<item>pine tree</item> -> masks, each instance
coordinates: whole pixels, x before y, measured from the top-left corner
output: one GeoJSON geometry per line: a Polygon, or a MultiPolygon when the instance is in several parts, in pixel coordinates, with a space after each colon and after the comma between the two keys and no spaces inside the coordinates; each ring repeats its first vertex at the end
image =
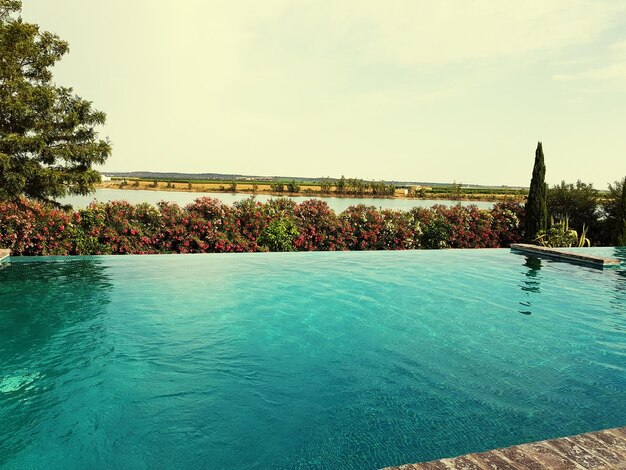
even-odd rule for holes
{"type": "Polygon", "coordinates": [[[540,232],[546,230],[547,222],[547,208],[546,199],[547,189],[545,181],[545,173],[546,169],[544,161],[544,156],[541,142],[538,142],[530,187],[527,201],[525,207],[525,229],[526,240],[530,242],[534,241],[540,232]]]}
{"type": "Polygon", "coordinates": [[[106,162],[112,148],[107,140],[99,140],[95,127],[104,124],[106,116],[103,112],[93,109],[91,103],[74,94],[72,88],[58,86],[53,82],[51,69],[69,50],[67,43],[52,33],[39,30],[38,25],[24,22],[20,16],[21,0],[0,0],[0,199],[19,201],[23,197],[56,204],[54,200],[69,194],[87,194],[93,191],[95,183],[100,182],[100,175],[92,166],[106,162]]]}

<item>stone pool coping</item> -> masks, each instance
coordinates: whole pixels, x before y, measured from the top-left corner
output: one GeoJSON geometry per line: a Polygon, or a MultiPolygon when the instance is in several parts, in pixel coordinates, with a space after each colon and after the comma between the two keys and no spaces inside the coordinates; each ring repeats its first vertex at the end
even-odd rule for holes
{"type": "Polygon", "coordinates": [[[529,244],[523,244],[511,244],[511,250],[514,251],[546,257],[559,260],[582,264],[602,269],[603,267],[620,266],[620,261],[615,258],[606,258],[583,253],[567,251],[529,244]]]}
{"type": "Polygon", "coordinates": [[[518,445],[510,447],[427,462],[390,467],[382,470],[455,470],[459,469],[476,470],[490,470],[495,469],[510,470],[573,469],[607,469],[626,468],[626,427],[620,427],[597,432],[593,432],[566,437],[518,445]]]}
{"type": "Polygon", "coordinates": [[[0,261],[1,263],[4,259],[9,257],[11,252],[7,249],[0,249],[0,261]]]}

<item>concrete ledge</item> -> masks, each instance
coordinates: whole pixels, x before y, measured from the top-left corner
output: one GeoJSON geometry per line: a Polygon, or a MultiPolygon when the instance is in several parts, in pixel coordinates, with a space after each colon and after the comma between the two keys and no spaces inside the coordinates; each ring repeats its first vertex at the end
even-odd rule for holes
{"type": "Polygon", "coordinates": [[[11,252],[7,249],[0,249],[0,261],[1,263],[4,259],[9,257],[11,252]]]}
{"type": "Polygon", "coordinates": [[[602,269],[603,267],[620,266],[620,260],[613,258],[606,258],[585,254],[568,251],[561,251],[557,249],[528,244],[511,244],[511,250],[543,257],[585,265],[602,269]]]}
{"type": "Polygon", "coordinates": [[[514,446],[511,447],[422,463],[402,465],[397,467],[388,467],[383,470],[454,470],[458,469],[487,470],[493,469],[512,470],[529,469],[533,470],[550,469],[626,469],[626,427],[602,431],[514,446]]]}

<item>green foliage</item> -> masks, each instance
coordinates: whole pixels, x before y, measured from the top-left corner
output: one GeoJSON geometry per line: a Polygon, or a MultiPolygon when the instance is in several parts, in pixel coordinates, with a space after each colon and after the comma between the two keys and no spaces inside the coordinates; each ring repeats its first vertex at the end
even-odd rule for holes
{"type": "Polygon", "coordinates": [[[550,247],[570,247],[575,246],[582,247],[586,245],[590,246],[590,241],[586,236],[587,232],[587,228],[583,225],[581,236],[579,238],[577,231],[569,227],[569,220],[567,217],[562,221],[554,223],[554,219],[552,219],[550,228],[546,231],[540,232],[534,241],[543,246],[550,247]]]}
{"type": "Polygon", "coordinates": [[[235,181],[231,181],[229,185],[228,190],[232,192],[236,192],[237,188],[237,183],[235,181]]]}
{"type": "Polygon", "coordinates": [[[252,185],[252,189],[255,194],[258,190],[258,183],[254,182],[252,185]]]}
{"type": "Polygon", "coordinates": [[[589,247],[591,246],[591,242],[587,237],[588,227],[587,227],[583,225],[582,231],[580,237],[579,237],[577,246],[580,247],[584,247],[585,245],[589,247]]]}
{"type": "Polygon", "coordinates": [[[362,195],[367,191],[368,185],[364,180],[360,179],[353,178],[349,178],[346,183],[346,192],[352,195],[362,195]]]}
{"type": "Polygon", "coordinates": [[[300,191],[300,185],[301,184],[297,183],[294,179],[287,184],[287,188],[288,192],[290,192],[295,193],[300,191]]]}
{"type": "Polygon", "coordinates": [[[19,15],[22,2],[13,0],[0,0],[0,199],[16,201],[22,196],[45,202],[53,202],[57,198],[72,194],[90,194],[101,177],[91,166],[104,163],[110,154],[111,147],[108,141],[99,140],[95,128],[105,123],[105,114],[92,108],[92,103],[74,94],[71,88],[58,86],[53,82],[51,69],[68,51],[68,44],[52,33],[40,31],[37,25],[24,22],[19,15]]]}
{"type": "MultiPolygon", "coordinates": [[[[343,176],[335,183],[335,192],[339,194],[349,194],[355,196],[359,196],[367,194],[371,194],[377,196],[393,196],[395,193],[395,186],[392,184],[388,184],[383,181],[366,181],[362,179],[354,178],[347,179],[343,176]]],[[[329,179],[320,181],[321,193],[331,193],[332,184],[329,179]]]]}
{"type": "Polygon", "coordinates": [[[546,169],[544,161],[544,156],[542,148],[542,143],[538,142],[530,187],[527,201],[525,207],[525,232],[527,241],[534,241],[540,233],[546,231],[547,219],[546,186],[545,179],[545,175],[546,169]]]}
{"type": "Polygon", "coordinates": [[[626,177],[622,183],[622,190],[621,195],[620,202],[618,206],[617,227],[615,239],[615,244],[621,246],[626,245],[626,177]]]}
{"type": "Polygon", "coordinates": [[[294,200],[287,197],[279,197],[270,199],[265,203],[263,207],[264,213],[272,217],[279,215],[293,215],[295,210],[296,204],[294,200]]]}
{"type": "Polygon", "coordinates": [[[592,184],[587,184],[579,180],[574,184],[567,184],[563,181],[558,185],[554,186],[547,191],[547,207],[549,216],[557,220],[569,220],[569,226],[577,230],[582,230],[583,226],[588,227],[596,227],[598,220],[598,192],[594,189],[592,184]]]}
{"type": "Polygon", "coordinates": [[[408,190],[408,196],[410,197],[421,198],[425,198],[426,194],[425,188],[421,187],[418,188],[414,187],[410,187],[408,190]]]}
{"type": "Polygon", "coordinates": [[[461,183],[456,183],[456,181],[451,184],[450,189],[451,198],[454,200],[460,200],[462,196],[462,187],[461,183]]]}
{"type": "Polygon", "coordinates": [[[294,251],[294,240],[300,235],[293,220],[291,218],[281,217],[272,220],[266,228],[261,233],[258,239],[258,244],[261,246],[266,248],[270,251],[277,251],[281,252],[294,251]]]}
{"type": "Polygon", "coordinates": [[[270,184],[270,187],[271,191],[278,192],[283,192],[284,190],[284,185],[285,184],[277,182],[279,183],[274,183],[270,184]]]}
{"type": "MultiPolygon", "coordinates": [[[[525,196],[529,193],[527,189],[517,189],[505,187],[469,187],[467,186],[462,188],[461,193],[463,196],[474,195],[492,195],[490,194],[498,195],[521,196],[525,196]]],[[[457,185],[457,183],[451,185],[436,186],[430,187],[424,191],[431,194],[451,194],[452,190],[452,185],[457,185]]]]}
{"type": "Polygon", "coordinates": [[[337,181],[336,188],[336,192],[340,194],[344,194],[346,191],[346,180],[344,176],[342,175],[340,179],[337,181]]]}
{"type": "Polygon", "coordinates": [[[442,215],[437,215],[422,226],[422,240],[421,242],[423,247],[429,249],[440,249],[449,247],[448,241],[451,233],[451,227],[448,221],[442,215]]]}
{"type": "Polygon", "coordinates": [[[626,176],[623,179],[614,183],[614,185],[609,185],[609,195],[603,206],[606,221],[607,231],[610,236],[610,243],[617,246],[622,246],[626,245],[626,176]]]}
{"type": "Polygon", "coordinates": [[[320,187],[320,191],[324,194],[329,194],[331,191],[333,186],[332,181],[328,178],[322,178],[320,182],[319,183],[320,187]]]}
{"type": "Polygon", "coordinates": [[[382,181],[376,182],[369,182],[369,189],[373,195],[382,196],[393,196],[395,193],[395,185],[386,183],[382,181]]]}

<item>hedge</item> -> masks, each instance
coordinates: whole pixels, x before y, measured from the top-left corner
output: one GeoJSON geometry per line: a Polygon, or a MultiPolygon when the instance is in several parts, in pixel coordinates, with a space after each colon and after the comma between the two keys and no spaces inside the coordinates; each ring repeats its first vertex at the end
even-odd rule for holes
{"type": "Polygon", "coordinates": [[[134,205],[124,201],[93,203],[85,209],[66,211],[27,201],[16,203],[0,203],[0,247],[12,249],[12,255],[73,255],[242,252],[275,251],[391,250],[433,248],[483,248],[506,247],[523,239],[523,207],[516,203],[499,203],[489,210],[482,210],[474,206],[436,206],[405,211],[378,209],[373,206],[355,205],[337,215],[323,200],[311,199],[298,204],[288,198],[278,198],[262,203],[249,198],[229,206],[214,198],[200,198],[185,207],[166,202],[134,205]]]}

